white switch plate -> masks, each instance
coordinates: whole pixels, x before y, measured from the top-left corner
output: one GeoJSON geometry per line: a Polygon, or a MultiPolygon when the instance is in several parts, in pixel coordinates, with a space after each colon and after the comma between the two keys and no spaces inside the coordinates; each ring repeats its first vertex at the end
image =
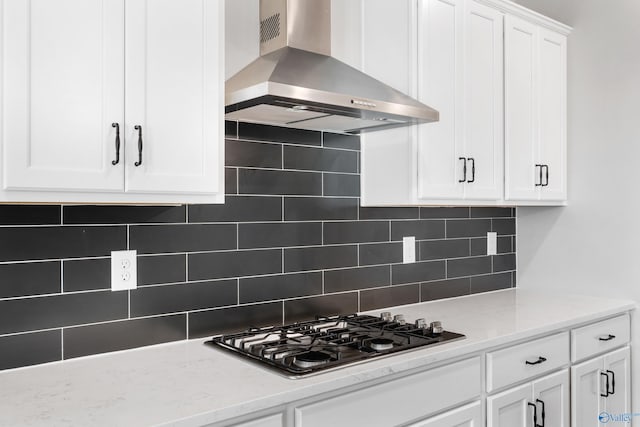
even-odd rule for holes
{"type": "Polygon", "coordinates": [[[407,237],[403,237],[403,263],[415,263],[415,236],[409,236],[407,237]]]}
{"type": "Polygon", "coordinates": [[[487,232],[487,255],[496,255],[497,253],[497,233],[495,232],[487,232]]]}
{"type": "Polygon", "coordinates": [[[111,251],[111,287],[112,291],[128,290],[137,288],[137,251],[133,250],[129,251],[111,251]]]}

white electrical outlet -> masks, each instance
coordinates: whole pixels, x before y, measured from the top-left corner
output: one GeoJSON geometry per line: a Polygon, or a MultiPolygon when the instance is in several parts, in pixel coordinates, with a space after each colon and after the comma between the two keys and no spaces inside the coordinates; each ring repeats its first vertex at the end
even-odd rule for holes
{"type": "Polygon", "coordinates": [[[111,287],[112,291],[128,290],[137,288],[137,251],[133,250],[129,251],[111,251],[111,287]]]}
{"type": "Polygon", "coordinates": [[[487,255],[496,255],[497,253],[497,233],[495,232],[487,232],[487,255]]]}
{"type": "Polygon", "coordinates": [[[409,236],[407,237],[403,237],[403,263],[415,263],[416,259],[415,258],[415,236],[409,236]]]}

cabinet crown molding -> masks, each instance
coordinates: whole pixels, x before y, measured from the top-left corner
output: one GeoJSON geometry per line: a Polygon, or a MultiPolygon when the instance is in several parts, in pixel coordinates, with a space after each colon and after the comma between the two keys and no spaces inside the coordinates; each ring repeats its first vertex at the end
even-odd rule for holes
{"type": "Polygon", "coordinates": [[[520,18],[563,35],[568,36],[573,28],[560,22],[508,0],[475,0],[476,2],[487,5],[493,8],[520,18]]]}

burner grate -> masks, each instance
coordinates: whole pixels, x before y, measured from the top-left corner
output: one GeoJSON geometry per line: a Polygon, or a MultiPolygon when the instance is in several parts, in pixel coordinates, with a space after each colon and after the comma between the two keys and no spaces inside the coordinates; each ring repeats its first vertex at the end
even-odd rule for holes
{"type": "Polygon", "coordinates": [[[461,334],[445,331],[440,334],[434,334],[428,329],[366,315],[353,314],[345,316],[319,317],[315,320],[288,325],[263,328],[251,328],[247,331],[215,337],[205,344],[231,351],[268,366],[290,377],[299,377],[347,365],[355,362],[367,360],[421,347],[464,338],[461,334]]]}

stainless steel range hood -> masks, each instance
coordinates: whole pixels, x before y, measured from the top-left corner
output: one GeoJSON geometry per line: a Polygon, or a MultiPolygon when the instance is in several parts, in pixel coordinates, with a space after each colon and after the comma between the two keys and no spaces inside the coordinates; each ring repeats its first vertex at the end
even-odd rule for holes
{"type": "Polygon", "coordinates": [[[361,72],[331,57],[331,0],[260,0],[261,56],[226,82],[226,119],[298,128],[344,133],[357,133],[436,121],[440,118],[437,111],[361,72]]]}

